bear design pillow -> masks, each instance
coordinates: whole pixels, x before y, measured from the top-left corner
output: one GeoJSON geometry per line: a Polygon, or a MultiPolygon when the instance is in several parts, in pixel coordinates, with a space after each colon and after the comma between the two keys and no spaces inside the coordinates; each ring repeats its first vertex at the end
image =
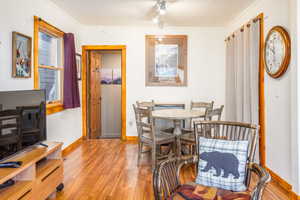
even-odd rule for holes
{"type": "Polygon", "coordinates": [[[199,151],[200,155],[199,157],[198,174],[196,179],[196,183],[202,185],[224,189],[238,192],[245,191],[246,187],[244,183],[246,175],[246,168],[248,152],[248,141],[236,141],[213,139],[209,139],[201,137],[199,139],[199,151]]]}

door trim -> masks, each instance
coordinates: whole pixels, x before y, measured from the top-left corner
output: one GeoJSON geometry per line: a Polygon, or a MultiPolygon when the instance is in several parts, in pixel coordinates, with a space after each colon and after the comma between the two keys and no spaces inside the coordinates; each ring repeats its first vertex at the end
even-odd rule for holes
{"type": "Polygon", "coordinates": [[[121,88],[121,129],[121,138],[122,140],[126,140],[126,45],[83,45],[82,48],[82,135],[85,140],[87,137],[87,127],[88,129],[87,120],[87,94],[88,90],[87,85],[87,57],[86,55],[88,51],[95,50],[121,50],[122,54],[121,59],[122,59],[121,64],[121,75],[122,79],[121,88]]]}

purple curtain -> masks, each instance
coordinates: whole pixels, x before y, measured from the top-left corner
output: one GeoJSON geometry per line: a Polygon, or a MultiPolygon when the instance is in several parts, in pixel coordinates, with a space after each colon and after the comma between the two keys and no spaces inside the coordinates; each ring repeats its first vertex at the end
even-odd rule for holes
{"type": "Polygon", "coordinates": [[[63,90],[64,96],[63,101],[65,110],[66,109],[80,107],[80,97],[78,83],[77,76],[76,55],[75,48],[74,35],[71,33],[67,33],[65,34],[64,35],[64,92],[63,90]]]}

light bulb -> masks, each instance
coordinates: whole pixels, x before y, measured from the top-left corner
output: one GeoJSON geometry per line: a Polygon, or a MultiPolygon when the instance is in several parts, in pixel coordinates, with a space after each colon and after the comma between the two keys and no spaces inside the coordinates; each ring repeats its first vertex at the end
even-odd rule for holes
{"type": "Polygon", "coordinates": [[[164,9],[159,9],[159,14],[161,15],[165,15],[166,14],[166,10],[164,9]]]}
{"type": "Polygon", "coordinates": [[[155,17],[152,19],[153,23],[158,24],[159,22],[159,18],[157,17],[155,17]]]}

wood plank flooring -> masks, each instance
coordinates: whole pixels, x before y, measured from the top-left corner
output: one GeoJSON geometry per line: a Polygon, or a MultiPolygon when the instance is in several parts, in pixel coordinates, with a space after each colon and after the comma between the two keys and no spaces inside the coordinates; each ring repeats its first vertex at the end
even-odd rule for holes
{"type": "MultiPolygon", "coordinates": [[[[150,157],[148,154],[144,154],[140,165],[137,167],[137,144],[133,142],[123,142],[119,140],[90,140],[88,141],[84,141],[81,146],[65,158],[64,165],[64,182],[65,186],[64,190],[51,199],[62,200],[153,200],[152,181],[152,176],[150,166],[150,157]]],[[[273,183],[268,185],[263,198],[265,200],[289,200],[288,196],[278,187],[273,183]]],[[[193,180],[194,176],[190,167],[184,170],[182,175],[182,179],[184,182],[193,180]]]]}

